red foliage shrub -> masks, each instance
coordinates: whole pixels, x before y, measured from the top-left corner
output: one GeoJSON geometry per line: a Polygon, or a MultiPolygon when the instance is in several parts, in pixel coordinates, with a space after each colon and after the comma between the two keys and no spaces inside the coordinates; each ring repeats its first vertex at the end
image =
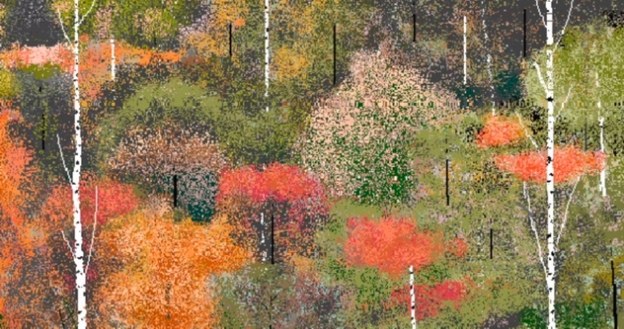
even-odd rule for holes
{"type": "MultiPolygon", "coordinates": [[[[420,320],[437,316],[444,306],[449,304],[454,307],[458,308],[467,295],[467,290],[466,286],[463,282],[450,280],[431,286],[425,285],[415,285],[416,303],[416,317],[420,320]]],[[[411,304],[409,286],[405,286],[392,292],[388,306],[393,307],[399,305],[406,305],[408,309],[411,309],[411,304]]]]}
{"type": "MultiPolygon", "coordinates": [[[[605,165],[605,154],[600,152],[585,152],[578,149],[573,146],[568,146],[561,148],[556,148],[554,158],[555,182],[567,182],[586,173],[598,171],[602,169],[605,165]]],[[[516,155],[499,155],[494,158],[496,164],[499,169],[512,173],[524,181],[537,182],[535,183],[544,182],[546,178],[546,166],[547,156],[545,151],[533,152],[516,155]]]]}
{"type": "Polygon", "coordinates": [[[364,218],[360,219],[351,218],[348,222],[349,236],[344,247],[346,259],[349,265],[374,267],[395,277],[405,273],[411,264],[416,270],[431,264],[443,254],[444,250],[442,235],[428,232],[418,232],[414,223],[408,219],[383,218],[377,221],[364,218]]]}
{"type": "Polygon", "coordinates": [[[241,199],[250,201],[256,205],[260,205],[270,200],[280,203],[287,203],[291,206],[288,211],[289,218],[301,223],[305,214],[313,210],[320,211],[322,214],[326,212],[325,205],[326,197],[320,182],[297,167],[276,163],[268,166],[262,173],[251,167],[245,167],[226,171],[221,175],[217,197],[217,207],[233,199],[241,199]]]}
{"type": "Polygon", "coordinates": [[[520,139],[524,136],[524,132],[520,123],[514,119],[501,116],[488,116],[485,125],[477,137],[477,145],[482,148],[501,146],[510,144],[520,139]]]}
{"type": "MultiPolygon", "coordinates": [[[[83,225],[89,225],[93,223],[95,208],[96,185],[98,189],[98,211],[97,215],[98,225],[106,223],[109,219],[129,213],[137,207],[139,202],[138,198],[134,193],[132,186],[106,179],[101,181],[97,181],[87,177],[83,182],[81,188],[81,215],[83,225]]],[[[71,198],[71,190],[68,184],[62,184],[54,188],[43,207],[41,212],[43,217],[48,219],[53,222],[60,222],[65,221],[72,217],[71,198]]]]}

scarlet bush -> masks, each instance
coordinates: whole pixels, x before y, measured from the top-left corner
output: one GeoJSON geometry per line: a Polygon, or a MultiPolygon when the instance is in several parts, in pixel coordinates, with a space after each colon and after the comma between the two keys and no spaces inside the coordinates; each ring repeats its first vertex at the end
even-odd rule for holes
{"type": "MultiPolygon", "coordinates": [[[[102,225],[111,218],[123,215],[128,213],[135,209],[138,205],[139,199],[134,193],[132,186],[106,179],[102,180],[96,180],[87,176],[81,187],[81,215],[83,225],[91,225],[93,221],[95,209],[96,186],[98,189],[98,211],[97,215],[98,225],[102,225]]],[[[43,217],[52,222],[61,222],[71,218],[72,214],[71,203],[71,190],[68,184],[62,184],[54,188],[43,207],[41,213],[43,217]]]]}
{"type": "Polygon", "coordinates": [[[477,137],[477,145],[482,148],[501,146],[510,144],[520,139],[525,135],[522,126],[518,121],[511,118],[504,117],[499,115],[500,116],[491,116],[487,117],[485,125],[477,137]]]}
{"type": "Polygon", "coordinates": [[[345,256],[348,264],[354,266],[364,266],[375,267],[392,276],[396,277],[406,273],[408,266],[413,265],[415,270],[431,264],[445,253],[442,235],[429,232],[419,232],[413,222],[408,219],[383,218],[378,221],[365,218],[361,219],[352,218],[347,221],[349,236],[344,247],[345,256]]]}
{"type": "MultiPolygon", "coordinates": [[[[555,148],[554,162],[555,176],[555,182],[567,182],[586,173],[598,171],[602,169],[605,165],[605,154],[601,152],[584,152],[573,146],[568,146],[561,148],[555,148]]],[[[544,181],[546,177],[546,167],[547,155],[545,151],[533,152],[514,155],[497,155],[494,159],[498,168],[504,171],[511,172],[522,180],[539,183],[544,181]]]]}
{"type": "MultiPolygon", "coordinates": [[[[418,320],[437,316],[444,306],[449,304],[454,307],[458,308],[467,295],[467,288],[465,284],[460,281],[449,280],[435,285],[415,285],[416,303],[416,315],[418,320]]],[[[408,307],[408,311],[411,307],[411,303],[409,291],[409,285],[402,288],[395,290],[391,295],[388,305],[393,306],[404,305],[408,307]]]]}

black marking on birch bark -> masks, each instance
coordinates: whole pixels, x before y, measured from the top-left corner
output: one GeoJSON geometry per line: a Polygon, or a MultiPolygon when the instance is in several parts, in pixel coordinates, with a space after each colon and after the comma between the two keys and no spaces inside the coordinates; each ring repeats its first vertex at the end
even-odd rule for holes
{"type": "Polygon", "coordinates": [[[527,36],[526,32],[527,28],[527,11],[525,8],[523,11],[523,57],[525,57],[526,59],[527,53],[527,36]]]}
{"type": "Polygon", "coordinates": [[[336,32],[337,24],[334,23],[333,28],[333,84],[335,85],[337,81],[337,72],[336,53],[337,49],[336,32]]]}
{"type": "Polygon", "coordinates": [[[229,56],[231,59],[232,55],[232,23],[230,23],[228,24],[229,38],[229,56]]]}
{"type": "Polygon", "coordinates": [[[413,41],[415,44],[416,40],[416,13],[413,13],[413,41]]]}
{"type": "Polygon", "coordinates": [[[177,179],[177,175],[174,174],[173,177],[173,207],[176,208],[177,208],[177,198],[178,190],[177,183],[178,183],[177,179]]]}
{"type": "Polygon", "coordinates": [[[446,181],[445,185],[446,193],[446,205],[449,206],[450,204],[449,182],[449,164],[450,160],[448,159],[446,159],[446,177],[445,181],[446,181]]]}
{"type": "Polygon", "coordinates": [[[46,123],[45,112],[42,112],[42,124],[41,135],[41,148],[44,152],[45,150],[45,141],[46,131],[45,126],[46,128],[46,123]]]}
{"type": "Polygon", "coordinates": [[[548,96],[547,101],[550,102],[554,101],[554,98],[553,97],[549,97],[548,96]]]}
{"type": "Polygon", "coordinates": [[[613,299],[613,312],[614,328],[617,329],[618,327],[618,319],[617,298],[617,285],[615,281],[615,267],[614,262],[615,261],[611,260],[611,269],[612,279],[613,299]]]}

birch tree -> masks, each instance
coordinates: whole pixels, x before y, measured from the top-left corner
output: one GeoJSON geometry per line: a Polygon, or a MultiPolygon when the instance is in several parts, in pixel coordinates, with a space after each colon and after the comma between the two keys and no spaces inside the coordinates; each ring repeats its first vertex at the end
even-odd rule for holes
{"type": "Polygon", "coordinates": [[[264,35],[265,41],[264,45],[265,59],[264,63],[265,79],[265,92],[264,96],[266,105],[266,112],[270,111],[269,110],[269,90],[270,64],[270,42],[269,38],[270,18],[270,0],[265,0],[264,15],[264,35]]]}
{"type": "MultiPolygon", "coordinates": [[[[547,216],[547,237],[545,274],[546,284],[548,295],[548,329],[557,329],[555,304],[556,298],[556,259],[558,252],[557,245],[561,234],[565,224],[566,213],[559,229],[559,237],[555,237],[555,172],[554,168],[555,154],[554,128],[556,117],[555,118],[554,71],[554,53],[565,32],[574,4],[574,0],[570,3],[569,12],[566,21],[560,33],[560,38],[555,45],[554,39],[553,22],[553,0],[545,0],[546,17],[542,14],[539,2],[536,0],[536,6],[546,30],[546,82],[542,76],[540,66],[535,61],[533,64],[537,72],[540,83],[543,87],[547,104],[547,132],[546,147],[547,151],[546,170],[547,216]]],[[[539,245],[539,238],[536,233],[541,263],[544,265],[541,248],[539,245]]],[[[536,232],[534,224],[531,228],[536,232]]],[[[563,100],[562,107],[566,104],[563,100]]]]}
{"type": "MultiPolygon", "coordinates": [[[[73,260],[75,267],[75,286],[77,297],[76,313],[77,317],[77,325],[78,329],[87,329],[87,323],[86,276],[86,270],[90,261],[93,245],[91,242],[88,258],[85,264],[85,253],[83,246],[80,189],[82,162],[81,106],[80,87],[79,75],[80,67],[80,27],[93,8],[96,1],[93,0],[87,12],[83,15],[80,14],[80,0],[73,0],[73,42],[69,37],[65,29],[60,10],[57,9],[58,19],[63,31],[64,36],[72,51],[73,55],[73,68],[72,72],[73,88],[74,126],[74,145],[75,149],[72,174],[70,175],[61,150],[61,157],[65,171],[71,187],[72,195],[72,200],[74,235],[74,244],[72,249],[63,232],[63,237],[66,241],[72,254],[73,260]]],[[[57,134],[57,140],[60,151],[60,139],[57,134]]]]}

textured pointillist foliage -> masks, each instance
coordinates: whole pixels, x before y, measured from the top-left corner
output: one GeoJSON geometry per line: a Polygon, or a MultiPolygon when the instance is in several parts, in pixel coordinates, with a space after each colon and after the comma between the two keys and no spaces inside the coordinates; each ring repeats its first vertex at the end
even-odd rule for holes
{"type": "Polygon", "coordinates": [[[237,0],[0,0],[0,328],[319,328],[552,328],[613,328],[615,309],[622,307],[624,174],[624,119],[623,4],[612,0],[424,1],[350,0],[331,1],[237,0]]]}

